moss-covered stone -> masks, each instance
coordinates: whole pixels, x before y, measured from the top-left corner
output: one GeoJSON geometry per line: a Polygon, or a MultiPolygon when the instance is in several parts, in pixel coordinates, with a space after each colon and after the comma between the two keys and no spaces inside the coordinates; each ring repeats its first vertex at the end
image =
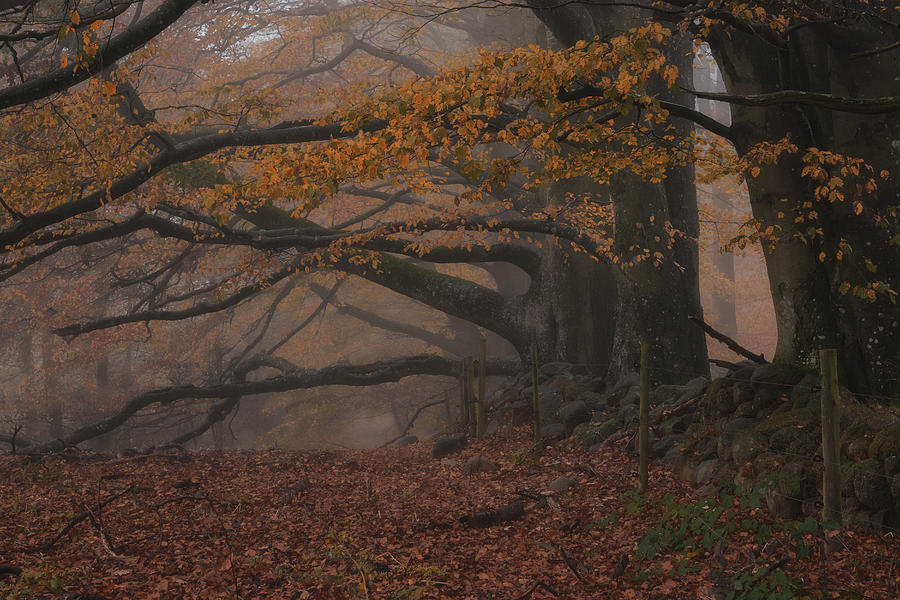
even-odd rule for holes
{"type": "Polygon", "coordinates": [[[754,370],[750,379],[750,383],[760,404],[767,404],[778,401],[783,397],[790,399],[791,388],[803,378],[804,373],[786,365],[771,363],[760,366],[754,370]]]}
{"type": "Polygon", "coordinates": [[[900,422],[895,422],[884,428],[876,434],[869,448],[869,457],[873,459],[883,460],[891,456],[900,455],[900,422]]]}
{"type": "Polygon", "coordinates": [[[884,474],[884,465],[873,457],[855,464],[853,472],[853,487],[856,498],[865,506],[877,510],[892,508],[894,504],[887,478],[884,474]]]}
{"type": "Polygon", "coordinates": [[[721,379],[715,379],[708,385],[703,398],[700,402],[700,409],[704,418],[711,420],[719,416],[730,414],[733,410],[735,405],[734,400],[733,386],[731,380],[721,379]]]}
{"type": "Polygon", "coordinates": [[[811,399],[819,393],[820,383],[820,375],[813,373],[809,373],[802,378],[798,383],[793,386],[790,394],[791,402],[794,408],[800,408],[807,407],[811,399]]]}
{"type": "Polygon", "coordinates": [[[726,461],[731,459],[732,455],[732,447],[735,439],[739,432],[746,430],[752,430],[757,422],[755,419],[743,418],[738,418],[727,423],[722,430],[718,438],[717,451],[719,458],[726,461]]]}
{"type": "Polygon", "coordinates": [[[743,465],[753,460],[763,449],[763,445],[757,433],[752,429],[744,429],[735,434],[731,447],[732,461],[737,465],[743,465]]]}
{"type": "Polygon", "coordinates": [[[619,429],[618,423],[614,420],[608,420],[598,425],[587,423],[581,424],[576,427],[574,432],[575,436],[583,442],[586,447],[591,447],[604,441],[619,429]]]}
{"type": "Polygon", "coordinates": [[[815,423],[815,415],[809,408],[800,408],[784,412],[774,414],[763,421],[756,426],[756,432],[763,434],[770,434],[786,427],[809,427],[815,423]]]}

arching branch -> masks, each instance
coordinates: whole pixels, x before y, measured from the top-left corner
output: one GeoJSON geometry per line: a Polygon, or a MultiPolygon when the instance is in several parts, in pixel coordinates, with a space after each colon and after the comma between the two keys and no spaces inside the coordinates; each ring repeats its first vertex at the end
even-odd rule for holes
{"type": "MultiPolygon", "coordinates": [[[[459,371],[458,361],[432,355],[420,355],[411,357],[388,360],[362,365],[339,365],[318,369],[301,369],[279,376],[257,381],[243,381],[207,386],[188,385],[156,389],[136,396],[125,403],[117,412],[102,420],[80,428],[64,438],[52,441],[36,448],[35,452],[51,452],[87,441],[110,432],[123,424],[140,411],[155,404],[166,405],[186,399],[197,399],[241,397],[334,385],[357,386],[367,386],[396,381],[415,375],[430,375],[455,377],[459,371]]],[[[489,360],[487,364],[488,373],[492,375],[504,375],[513,374],[519,366],[511,361],[489,360]]]]}
{"type": "Polygon", "coordinates": [[[0,110],[34,101],[65,90],[88,79],[141,47],[154,38],[180,18],[198,0],[164,0],[157,9],[123,32],[109,40],[98,52],[91,62],[74,70],[70,67],[56,69],[42,76],[0,90],[0,110]]]}

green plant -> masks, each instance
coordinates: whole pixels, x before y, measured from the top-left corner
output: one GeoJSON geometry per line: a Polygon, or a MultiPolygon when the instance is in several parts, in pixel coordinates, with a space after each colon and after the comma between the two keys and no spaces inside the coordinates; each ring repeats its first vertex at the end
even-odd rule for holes
{"type": "Polygon", "coordinates": [[[70,569],[57,568],[54,564],[44,562],[38,569],[26,569],[11,583],[0,583],[0,598],[7,600],[29,600],[36,597],[38,593],[48,592],[57,595],[62,593],[66,584],[70,582],[77,571],[70,569]]]}
{"type": "MultiPolygon", "coordinates": [[[[810,550],[804,539],[806,535],[834,525],[820,524],[811,517],[801,522],[767,522],[759,517],[760,499],[758,494],[723,485],[716,494],[689,504],[680,504],[669,494],[662,499],[663,512],[656,523],[639,542],[635,558],[637,562],[648,563],[665,552],[669,557],[665,564],[669,565],[673,576],[701,570],[704,564],[699,559],[714,552],[723,552],[735,536],[746,538],[753,533],[755,542],[761,546],[776,533],[791,538],[799,558],[808,557],[810,550]]],[[[784,572],[772,566],[772,557],[758,558],[753,565],[733,572],[720,572],[718,579],[727,583],[726,600],[787,600],[794,597],[801,585],[784,572]]],[[[637,579],[646,578],[659,567],[648,564],[644,570],[636,575],[637,579]]],[[[625,510],[639,510],[639,504],[633,498],[625,510]]]]}

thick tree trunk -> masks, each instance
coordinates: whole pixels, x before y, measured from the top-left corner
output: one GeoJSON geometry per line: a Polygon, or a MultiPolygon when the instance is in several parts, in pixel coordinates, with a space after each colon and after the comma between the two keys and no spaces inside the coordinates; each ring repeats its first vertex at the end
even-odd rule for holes
{"type": "MultiPolygon", "coordinates": [[[[786,157],[763,169],[761,175],[748,181],[752,210],[763,227],[781,227],[778,241],[765,254],[779,331],[775,362],[812,367],[819,348],[838,347],[844,379],[853,390],[895,395],[900,391],[897,372],[900,349],[900,305],[882,296],[873,300],[863,297],[866,284],[878,280],[895,284],[900,267],[900,248],[896,240],[896,222],[876,220],[898,205],[897,166],[900,155],[900,119],[896,113],[857,115],[801,106],[781,105],[761,108],[733,106],[733,126],[738,152],[743,153],[760,141],[781,139],[787,134],[801,150],[801,156],[786,157]],[[823,184],[802,176],[802,154],[811,146],[862,159],[875,169],[878,192],[868,194],[854,182],[844,188],[844,201],[816,201],[813,187],[823,184]],[[806,216],[813,209],[819,218],[798,226],[793,219],[806,216]],[[893,171],[890,180],[884,182],[877,174],[882,170],[893,171]],[[856,216],[852,200],[861,201],[863,212],[856,216]],[[821,228],[817,235],[808,236],[807,225],[821,228]],[[843,245],[843,259],[834,258],[843,245]],[[867,257],[877,269],[871,273],[867,257]],[[851,291],[861,285],[859,297],[851,291]],[[840,291],[848,283],[851,293],[840,291]]],[[[778,52],[754,38],[738,33],[710,41],[724,74],[729,93],[749,94],[798,89],[850,97],[881,97],[896,93],[896,75],[900,70],[900,59],[896,52],[884,52],[865,57],[857,54],[888,37],[861,24],[859,29],[806,28],[794,33],[788,49],[778,52]]],[[[852,176],[841,173],[839,166],[828,174],[850,181],[852,176]]]]}
{"type": "MultiPolygon", "coordinates": [[[[618,289],[616,298],[615,329],[608,370],[611,379],[633,370],[639,356],[641,337],[650,339],[654,381],[661,383],[686,381],[698,375],[709,375],[704,333],[689,323],[687,316],[702,316],[699,289],[698,246],[699,228],[693,167],[686,166],[666,172],[663,184],[649,184],[626,172],[612,185],[615,210],[615,245],[621,256],[633,255],[636,248],[647,248],[662,255],[655,266],[652,259],[638,263],[617,273],[618,289]],[[665,244],[668,237],[664,227],[667,222],[683,234],[670,249],[665,244]]],[[[581,40],[591,40],[595,34],[627,29],[636,25],[637,12],[619,7],[567,5],[547,8],[550,4],[541,0],[530,2],[536,14],[563,44],[570,46],[581,40]]],[[[682,77],[690,77],[692,66],[691,41],[686,38],[672,45],[672,58],[682,69],[682,77]]],[[[690,126],[682,125],[683,133],[689,132],[690,126]]],[[[683,103],[683,97],[670,98],[683,103]]]]}

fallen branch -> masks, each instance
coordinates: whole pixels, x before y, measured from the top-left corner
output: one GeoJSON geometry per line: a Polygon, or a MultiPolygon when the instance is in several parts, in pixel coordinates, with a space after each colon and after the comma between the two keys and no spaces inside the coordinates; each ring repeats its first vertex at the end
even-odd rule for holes
{"type": "Polygon", "coordinates": [[[394,438],[384,443],[379,447],[386,447],[392,444],[401,438],[407,435],[407,433],[423,410],[427,408],[445,403],[445,398],[422,405],[418,408],[400,434],[394,438]]]}
{"type": "Polygon", "coordinates": [[[0,577],[8,575],[13,575],[17,576],[22,573],[22,569],[13,565],[5,564],[0,564],[0,577]]]}
{"type": "Polygon", "coordinates": [[[583,575],[579,571],[577,567],[562,547],[558,546],[556,548],[564,562],[574,575],[579,582],[588,585],[595,585],[596,582],[590,581],[583,575]]]}
{"type": "MultiPolygon", "coordinates": [[[[16,549],[13,551],[26,553],[43,552],[48,551],[60,540],[64,537],[76,526],[82,521],[92,517],[92,510],[82,512],[70,519],[64,528],[55,536],[45,543],[40,545],[16,549]]],[[[134,485],[132,485],[117,493],[98,504],[96,508],[99,510],[121,497],[130,492],[134,489],[134,485]]]]}
{"type": "Polygon", "coordinates": [[[611,576],[611,579],[617,579],[622,576],[627,568],[630,559],[628,553],[623,553],[619,558],[611,576]]]}
{"type": "Polygon", "coordinates": [[[472,517],[461,517],[459,521],[470,527],[477,527],[481,528],[488,527],[504,522],[515,520],[523,517],[525,513],[524,507],[521,500],[517,500],[511,504],[497,509],[490,509],[486,511],[475,512],[472,517]]]}
{"type": "Polygon", "coordinates": [[[693,316],[689,316],[688,319],[703,329],[709,336],[726,345],[729,349],[759,364],[769,364],[762,354],[755,354],[741,345],[731,338],[713,328],[700,318],[693,316]]]}
{"type": "Polygon", "coordinates": [[[524,600],[531,596],[539,588],[543,589],[552,595],[558,597],[559,593],[551,586],[542,581],[538,580],[532,584],[532,586],[521,595],[516,597],[514,600],[524,600]]]}
{"type": "Polygon", "coordinates": [[[727,369],[732,370],[739,368],[738,364],[733,362],[727,361],[721,359],[709,358],[708,362],[716,366],[727,369]]]}

